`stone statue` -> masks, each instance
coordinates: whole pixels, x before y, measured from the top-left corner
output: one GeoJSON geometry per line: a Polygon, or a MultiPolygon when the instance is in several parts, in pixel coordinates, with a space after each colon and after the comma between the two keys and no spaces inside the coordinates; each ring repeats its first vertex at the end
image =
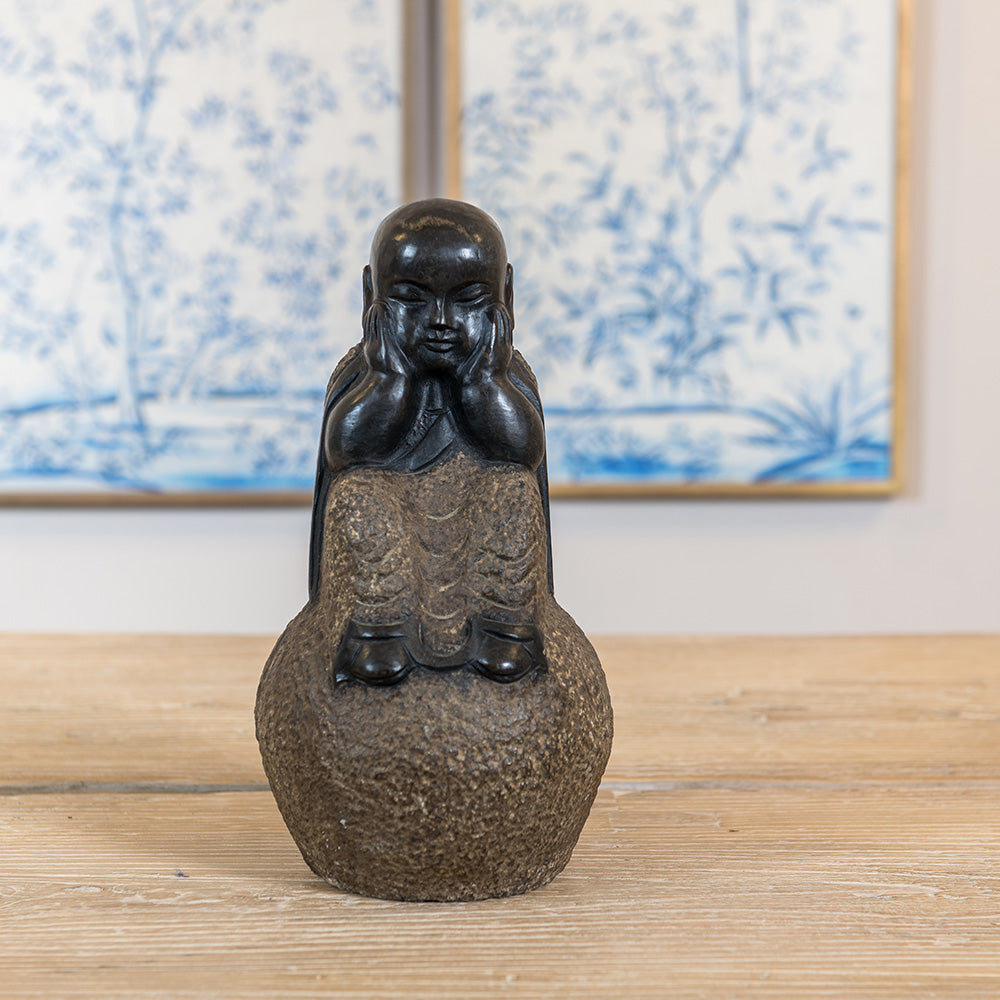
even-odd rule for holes
{"type": "Polygon", "coordinates": [[[343,358],[330,379],[324,411],[313,509],[308,602],[279,639],[262,675],[257,704],[257,731],[266,772],[283,816],[309,866],[334,885],[367,895],[404,899],[470,899],[513,894],[545,884],[565,866],[583,826],[611,750],[611,705],[599,660],[581,631],[554,600],[542,410],[534,376],[513,345],[513,274],[500,231],[489,216],[465,202],[433,199],[402,206],[380,224],[364,274],[363,340],[343,358]]]}

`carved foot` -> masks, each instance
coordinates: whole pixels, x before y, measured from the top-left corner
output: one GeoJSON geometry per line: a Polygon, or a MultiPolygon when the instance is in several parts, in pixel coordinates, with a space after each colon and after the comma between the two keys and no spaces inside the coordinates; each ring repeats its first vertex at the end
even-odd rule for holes
{"type": "Polygon", "coordinates": [[[408,630],[405,622],[385,624],[362,624],[351,620],[339,646],[335,662],[335,678],[337,682],[354,679],[373,685],[386,685],[398,682],[413,668],[414,662],[407,649],[408,630]]]}
{"type": "Polygon", "coordinates": [[[510,624],[476,615],[470,621],[468,638],[462,648],[448,655],[435,654],[422,644],[419,627],[410,618],[387,624],[364,624],[350,619],[337,651],[334,668],[336,681],[358,680],[371,685],[391,685],[401,680],[418,665],[433,670],[449,670],[468,665],[489,679],[503,683],[515,681],[547,666],[541,632],[533,623],[510,624]]]}
{"type": "Polygon", "coordinates": [[[516,681],[537,669],[544,669],[547,664],[540,630],[533,624],[514,624],[504,623],[476,615],[473,620],[472,650],[471,665],[485,676],[500,682],[516,681]]]}

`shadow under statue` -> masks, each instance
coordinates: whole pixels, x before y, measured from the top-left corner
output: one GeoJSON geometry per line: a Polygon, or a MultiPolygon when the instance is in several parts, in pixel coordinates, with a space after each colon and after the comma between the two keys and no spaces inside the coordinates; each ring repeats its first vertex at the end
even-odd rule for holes
{"type": "Polygon", "coordinates": [[[330,883],[362,895],[409,900],[464,900],[511,895],[546,884],[566,866],[588,814],[611,750],[612,714],[605,678],[593,647],[553,596],[543,417],[535,378],[513,345],[513,275],[501,233],[489,215],[463,202],[433,198],[403,206],[385,219],[374,236],[370,265],[364,268],[363,339],[337,364],[326,395],[314,501],[307,604],[278,640],[261,677],[256,710],[257,734],[267,776],[283,817],[310,868],[330,883]]]}

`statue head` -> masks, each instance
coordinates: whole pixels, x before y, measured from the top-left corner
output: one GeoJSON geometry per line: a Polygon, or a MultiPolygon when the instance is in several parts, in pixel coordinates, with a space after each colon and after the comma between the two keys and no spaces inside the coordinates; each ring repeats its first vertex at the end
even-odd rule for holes
{"type": "Polygon", "coordinates": [[[500,229],[490,216],[474,206],[460,201],[437,198],[408,203],[393,212],[381,223],[373,239],[370,262],[363,274],[365,314],[375,304],[382,309],[392,337],[417,367],[430,371],[452,369],[461,363],[489,333],[496,309],[506,309],[513,326],[513,275],[500,229]]]}

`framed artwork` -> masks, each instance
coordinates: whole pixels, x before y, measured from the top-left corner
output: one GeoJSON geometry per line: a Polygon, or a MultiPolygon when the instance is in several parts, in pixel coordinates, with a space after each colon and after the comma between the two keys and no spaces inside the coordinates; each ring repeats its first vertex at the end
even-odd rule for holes
{"type": "Polygon", "coordinates": [[[449,193],[478,204],[498,218],[514,265],[519,344],[538,376],[546,411],[549,473],[555,495],[768,494],[873,495],[892,493],[900,484],[907,144],[909,0],[449,0],[449,193]]]}
{"type": "Polygon", "coordinates": [[[404,195],[401,100],[402,7],[395,0],[10,0],[0,30],[0,184],[5,192],[0,247],[0,503],[267,502],[308,499],[314,481],[316,439],[326,384],[336,361],[360,336],[361,270],[374,226],[404,195]]]}

